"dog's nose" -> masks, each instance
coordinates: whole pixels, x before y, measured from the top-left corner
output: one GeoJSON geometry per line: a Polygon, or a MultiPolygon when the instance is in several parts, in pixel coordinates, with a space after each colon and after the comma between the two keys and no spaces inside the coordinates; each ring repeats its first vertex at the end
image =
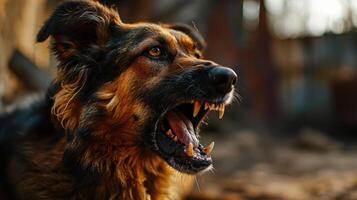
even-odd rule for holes
{"type": "Polygon", "coordinates": [[[209,78],[215,85],[215,87],[223,93],[227,93],[231,91],[237,80],[237,76],[235,72],[231,69],[226,67],[214,67],[209,71],[208,76],[209,74],[209,78]]]}

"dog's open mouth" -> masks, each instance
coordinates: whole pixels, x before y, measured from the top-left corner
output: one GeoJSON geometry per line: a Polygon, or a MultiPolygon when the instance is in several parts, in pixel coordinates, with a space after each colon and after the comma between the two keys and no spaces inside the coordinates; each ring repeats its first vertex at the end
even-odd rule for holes
{"type": "Polygon", "coordinates": [[[188,102],[180,104],[165,112],[157,124],[156,138],[155,138],[159,153],[164,157],[169,164],[179,171],[193,174],[206,169],[211,166],[212,162],[211,154],[214,144],[213,142],[205,147],[200,144],[198,132],[199,128],[210,111],[218,111],[219,118],[223,118],[225,107],[225,103],[216,103],[206,102],[198,100],[188,102]]]}

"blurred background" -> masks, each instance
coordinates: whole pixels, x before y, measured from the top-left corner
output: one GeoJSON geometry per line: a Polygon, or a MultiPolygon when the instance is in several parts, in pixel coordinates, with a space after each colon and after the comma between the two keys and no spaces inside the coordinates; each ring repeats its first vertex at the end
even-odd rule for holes
{"type": "MultiPolygon", "coordinates": [[[[306,200],[320,200],[331,199],[348,200],[357,199],[357,47],[357,0],[149,0],[101,0],[101,2],[117,9],[123,21],[128,23],[142,21],[171,23],[182,22],[196,26],[206,39],[209,46],[204,56],[223,65],[231,67],[238,73],[237,90],[241,97],[240,101],[229,107],[223,120],[217,120],[217,116],[210,116],[209,123],[202,132],[204,144],[215,141],[216,145],[213,155],[215,166],[213,171],[197,177],[196,184],[186,199],[208,199],[267,200],[271,199],[306,200]]],[[[37,45],[35,41],[37,31],[60,0],[0,0],[0,111],[6,110],[16,102],[21,102],[27,97],[45,90],[55,73],[56,61],[48,49],[49,41],[37,45]]]]}

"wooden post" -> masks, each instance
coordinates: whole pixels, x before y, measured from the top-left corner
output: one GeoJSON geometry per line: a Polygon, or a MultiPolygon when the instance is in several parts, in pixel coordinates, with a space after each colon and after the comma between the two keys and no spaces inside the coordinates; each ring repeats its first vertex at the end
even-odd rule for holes
{"type": "Polygon", "coordinates": [[[38,90],[45,90],[51,82],[52,78],[48,73],[44,71],[39,69],[32,61],[25,56],[19,51],[15,50],[10,60],[9,65],[10,70],[15,73],[16,76],[27,86],[31,89],[38,90]]]}

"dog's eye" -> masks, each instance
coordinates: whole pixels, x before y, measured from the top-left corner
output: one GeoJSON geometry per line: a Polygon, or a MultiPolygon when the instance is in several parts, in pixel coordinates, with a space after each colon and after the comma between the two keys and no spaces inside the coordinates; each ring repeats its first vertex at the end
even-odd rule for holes
{"type": "Polygon", "coordinates": [[[154,47],[150,49],[149,48],[148,54],[153,57],[158,57],[162,55],[163,54],[163,50],[159,47],[154,47]]]}

